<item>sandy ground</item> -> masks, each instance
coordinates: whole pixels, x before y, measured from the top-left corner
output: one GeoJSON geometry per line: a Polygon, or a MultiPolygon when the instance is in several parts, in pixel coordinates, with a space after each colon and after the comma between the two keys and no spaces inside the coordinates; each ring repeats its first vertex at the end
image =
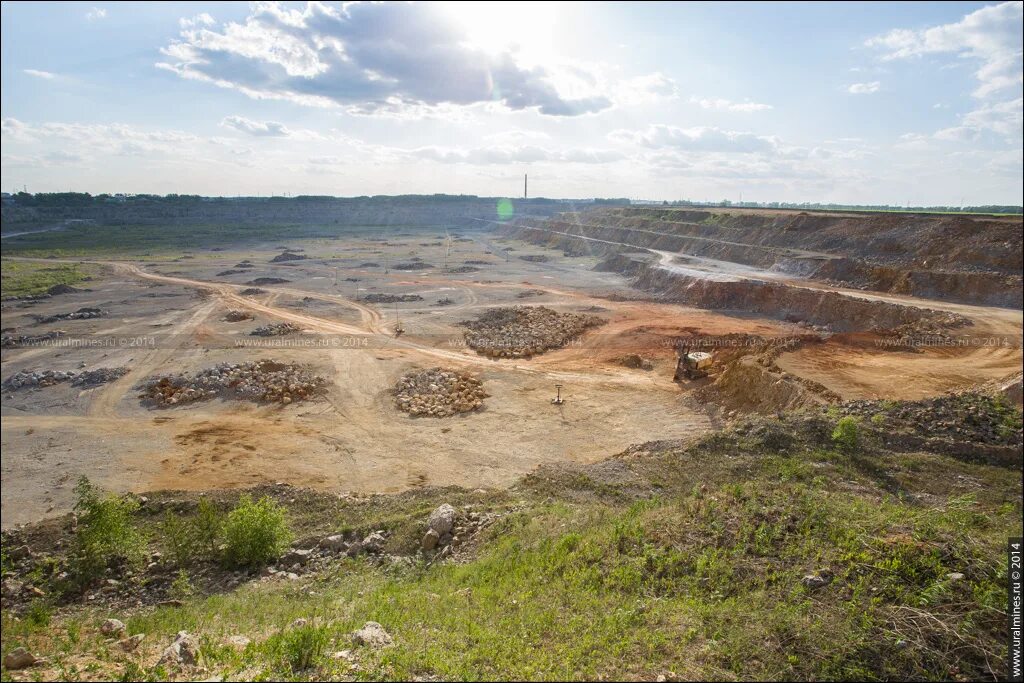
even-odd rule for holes
{"type": "MultiPolygon", "coordinates": [[[[197,489],[243,486],[276,481],[356,493],[391,492],[424,485],[505,486],[544,462],[600,460],[638,442],[699,436],[713,426],[705,410],[686,399],[691,388],[673,383],[672,336],[685,333],[784,336],[802,331],[794,325],[752,316],[722,314],[675,305],[609,299],[610,295],[638,296],[619,275],[592,271],[595,261],[483,234],[451,243],[434,231],[336,240],[308,240],[227,251],[205,251],[152,261],[106,261],[107,275],[81,291],[31,303],[5,302],[3,312],[4,333],[39,334],[61,328],[71,340],[103,340],[103,345],[3,350],[2,378],[21,370],[129,366],[131,372],[116,382],[82,392],[67,385],[2,393],[2,522],[4,527],[67,511],[74,482],[83,475],[112,490],[197,489]],[[136,385],[153,375],[195,371],[220,362],[273,358],[308,364],[331,382],[325,399],[282,407],[218,401],[155,411],[140,404],[136,385]],[[488,360],[463,347],[460,323],[491,306],[539,303],[565,311],[589,311],[609,321],[569,347],[528,360],[488,360]],[[389,390],[403,371],[438,365],[461,368],[479,375],[489,396],[482,411],[448,419],[414,418],[395,409],[389,390]],[[257,325],[285,320],[304,328],[283,347],[243,346],[259,339],[247,333],[257,325]],[[93,305],[107,312],[102,318],[41,324],[31,317],[71,311],[93,305]],[[359,300],[372,293],[419,294],[424,301],[370,305],[359,300]],[[617,361],[626,353],[639,353],[655,361],[652,371],[627,369],[617,361]],[[256,296],[240,294],[258,276],[289,279],[256,296]],[[285,264],[268,263],[286,245],[310,257],[285,264]],[[230,324],[222,319],[227,309],[247,309],[254,320],[230,324]],[[392,268],[417,258],[435,267],[410,272],[392,268]],[[476,272],[445,273],[441,265],[461,266],[471,260],[476,272]],[[232,275],[218,275],[246,258],[255,266],[232,275]],[[563,384],[564,405],[551,405],[555,384],[563,384]],[[544,253],[549,262],[528,262],[519,256],[544,253]],[[406,334],[394,337],[399,323],[406,334]]],[[[1020,367],[1021,312],[958,305],[956,309],[978,321],[977,331],[1014,337],[1016,347],[879,351],[870,339],[840,337],[781,356],[779,365],[793,374],[812,378],[848,397],[914,398],[1008,374],[1020,367]]]]}

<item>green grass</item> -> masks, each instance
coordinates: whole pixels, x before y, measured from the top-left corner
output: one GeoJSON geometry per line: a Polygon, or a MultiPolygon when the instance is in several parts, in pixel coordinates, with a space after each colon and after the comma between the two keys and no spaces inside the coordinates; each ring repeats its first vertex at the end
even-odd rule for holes
{"type": "Polygon", "coordinates": [[[240,224],[170,224],[162,225],[74,225],[61,230],[22,235],[4,241],[3,255],[32,257],[121,256],[144,256],[153,257],[176,256],[191,250],[273,242],[272,246],[287,245],[290,240],[344,238],[375,233],[392,234],[396,231],[435,232],[444,226],[354,226],[303,224],[286,225],[240,224]]]}
{"type": "Polygon", "coordinates": [[[55,264],[24,262],[5,259],[2,262],[2,296],[22,296],[40,294],[56,284],[77,285],[90,277],[94,277],[101,271],[98,266],[72,264],[55,264]]]}

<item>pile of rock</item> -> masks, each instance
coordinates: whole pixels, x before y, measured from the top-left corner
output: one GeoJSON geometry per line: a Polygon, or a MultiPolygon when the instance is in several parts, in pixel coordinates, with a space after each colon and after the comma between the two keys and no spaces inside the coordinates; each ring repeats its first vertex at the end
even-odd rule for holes
{"type": "Polygon", "coordinates": [[[70,320],[89,319],[101,317],[105,314],[100,308],[84,307],[73,312],[63,313],[38,319],[40,323],[49,323],[70,320]]]}
{"type": "Polygon", "coordinates": [[[393,294],[373,293],[360,298],[360,301],[367,303],[385,304],[390,303],[400,303],[422,301],[424,297],[413,294],[403,294],[399,295],[393,294]]]}
{"type": "Polygon", "coordinates": [[[477,272],[481,269],[471,265],[464,265],[462,266],[452,267],[447,270],[448,273],[458,274],[461,273],[468,273],[477,272]]]}
{"type": "Polygon", "coordinates": [[[435,553],[441,558],[451,553],[452,549],[462,545],[496,519],[496,515],[476,512],[471,506],[465,506],[461,512],[446,502],[432,512],[427,521],[427,530],[421,540],[421,549],[428,553],[435,553]]]}
{"type": "Polygon", "coordinates": [[[270,259],[270,263],[277,263],[307,259],[307,256],[289,251],[286,251],[270,259]]]}
{"type": "Polygon", "coordinates": [[[527,298],[537,296],[541,296],[545,294],[544,290],[534,289],[527,289],[519,292],[516,295],[517,298],[527,298]]]}
{"type": "Polygon", "coordinates": [[[455,301],[449,297],[443,297],[435,302],[434,306],[447,306],[455,304],[455,301]]]}
{"type": "Polygon", "coordinates": [[[72,386],[78,386],[89,387],[98,386],[118,379],[129,373],[129,368],[123,366],[121,367],[108,367],[79,372],[72,381],[72,386]]]}
{"type": "Polygon", "coordinates": [[[292,323],[284,322],[272,323],[258,327],[251,331],[249,335],[256,336],[262,336],[266,337],[273,336],[280,336],[294,333],[300,331],[300,327],[292,323]]]}
{"type": "Polygon", "coordinates": [[[250,287],[245,289],[241,290],[240,294],[245,296],[260,295],[266,293],[266,290],[261,289],[256,287],[250,287]]]}
{"type": "Polygon", "coordinates": [[[482,386],[482,381],[462,373],[437,367],[427,370],[410,372],[403,376],[395,386],[394,393],[398,409],[416,416],[444,417],[479,409],[487,395],[482,386]]]}
{"type": "Polygon", "coordinates": [[[10,390],[14,390],[26,387],[45,387],[73,380],[78,374],[74,371],[62,371],[56,370],[34,371],[21,370],[10,377],[4,382],[4,388],[10,390]]]}
{"type": "Polygon", "coordinates": [[[523,255],[518,258],[528,262],[535,262],[544,263],[550,261],[550,257],[546,255],[541,254],[539,255],[523,255]]]}
{"type": "Polygon", "coordinates": [[[409,263],[401,263],[394,266],[395,270],[409,271],[416,270],[425,270],[434,268],[434,266],[428,263],[422,262],[411,262],[409,263]]]}
{"type": "Polygon", "coordinates": [[[258,286],[259,285],[271,285],[288,283],[290,280],[284,278],[274,277],[258,277],[246,283],[248,285],[258,286]]]}
{"type": "Polygon", "coordinates": [[[234,268],[241,269],[250,269],[255,266],[248,260],[244,260],[234,265],[234,268]]]}
{"type": "Polygon", "coordinates": [[[188,403],[220,397],[259,402],[277,402],[288,404],[294,401],[306,400],[322,394],[326,385],[326,380],[309,372],[298,365],[281,363],[271,360],[262,360],[243,363],[223,363],[203,370],[190,377],[183,375],[159,377],[151,380],[143,386],[142,399],[158,406],[168,406],[188,403]]]}
{"type": "Polygon", "coordinates": [[[233,275],[238,274],[242,274],[246,271],[238,269],[230,269],[221,271],[216,274],[216,276],[220,277],[233,275]]]}
{"type": "Polygon", "coordinates": [[[66,382],[70,382],[74,386],[90,387],[113,381],[128,373],[128,367],[117,367],[83,371],[68,370],[64,371],[58,370],[33,371],[25,370],[19,371],[3,382],[4,389],[13,390],[28,387],[47,387],[66,382]]]}
{"type": "Polygon", "coordinates": [[[228,322],[238,322],[251,319],[253,316],[246,311],[235,309],[227,311],[223,319],[228,322]]]}
{"type": "Polygon", "coordinates": [[[607,321],[597,316],[559,312],[543,306],[517,306],[512,307],[489,309],[476,320],[462,323],[467,329],[465,336],[468,345],[482,355],[495,358],[510,358],[527,357],[545,352],[550,349],[562,347],[590,328],[602,325],[607,321]]]}
{"type": "Polygon", "coordinates": [[[64,335],[64,331],[56,330],[40,335],[3,335],[0,339],[0,347],[4,348],[19,347],[25,347],[43,345],[64,335]]]}

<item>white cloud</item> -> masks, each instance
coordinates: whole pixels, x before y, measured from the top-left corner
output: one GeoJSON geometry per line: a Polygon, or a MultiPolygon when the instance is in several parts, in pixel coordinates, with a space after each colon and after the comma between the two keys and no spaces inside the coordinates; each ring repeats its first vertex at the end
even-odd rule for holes
{"type": "Polygon", "coordinates": [[[221,122],[222,126],[231,128],[254,136],[275,137],[288,137],[291,133],[284,124],[272,121],[259,122],[251,120],[241,116],[227,116],[221,122]]]}
{"type": "Polygon", "coordinates": [[[48,80],[56,79],[56,74],[47,71],[32,69],[23,69],[23,72],[28,75],[48,80]]]}
{"type": "Polygon", "coordinates": [[[539,162],[558,162],[592,164],[601,164],[619,161],[626,158],[624,154],[616,150],[584,148],[560,150],[555,150],[529,145],[520,146],[510,145],[493,145],[471,148],[454,148],[435,146],[428,146],[405,151],[409,156],[444,163],[460,163],[480,165],[505,164],[519,164],[539,162]]]}
{"type": "Polygon", "coordinates": [[[704,109],[747,113],[751,112],[771,110],[773,106],[768,104],[745,101],[746,102],[735,102],[722,98],[707,98],[691,97],[690,102],[698,105],[704,109]]]}
{"type": "Polygon", "coordinates": [[[204,20],[183,20],[180,38],[161,50],[166,59],[156,65],[185,77],[239,90],[252,98],[284,99],[311,106],[340,106],[353,113],[399,116],[410,110],[421,114],[435,107],[498,104],[512,110],[533,110],[548,116],[576,116],[609,109],[618,97],[663,97],[671,95],[675,84],[661,73],[613,83],[602,83],[597,71],[566,64],[526,65],[514,49],[495,54],[471,46],[462,32],[441,10],[429,3],[347,3],[339,7],[310,1],[303,9],[289,9],[276,2],[255,3],[244,22],[229,22],[219,26],[204,20]]]}
{"type": "Polygon", "coordinates": [[[179,24],[181,28],[186,29],[202,26],[211,26],[216,23],[215,19],[208,13],[204,12],[189,18],[183,18],[179,19],[179,24]]]}
{"type": "Polygon", "coordinates": [[[1014,100],[985,105],[964,115],[958,125],[937,131],[934,137],[944,140],[968,141],[977,139],[982,133],[989,132],[1011,141],[1019,141],[1022,137],[1022,128],[1024,128],[1024,98],[1019,97],[1014,100]]]}
{"type": "Polygon", "coordinates": [[[855,83],[848,86],[847,91],[852,94],[871,94],[877,92],[880,88],[882,84],[878,81],[871,81],[873,82],[855,83]]]}
{"type": "Polygon", "coordinates": [[[107,10],[102,8],[92,7],[86,14],[86,18],[90,21],[100,20],[106,18],[107,14],[107,10]]]}
{"type": "Polygon", "coordinates": [[[779,146],[779,140],[772,136],[762,136],[749,132],[723,130],[716,127],[703,127],[683,128],[662,124],[652,124],[641,130],[629,130],[621,129],[613,131],[608,135],[611,140],[622,143],[635,144],[654,149],[661,148],[674,148],[695,151],[740,153],[775,152],[779,146]]]}
{"type": "Polygon", "coordinates": [[[1019,88],[1024,80],[1022,73],[1022,36],[1021,25],[1024,18],[1024,3],[1018,0],[984,7],[966,15],[958,22],[931,27],[923,30],[897,29],[865,41],[867,46],[886,50],[884,59],[891,60],[946,53],[982,61],[975,74],[980,84],[973,94],[978,97],[985,97],[1008,88],[1019,88]]]}

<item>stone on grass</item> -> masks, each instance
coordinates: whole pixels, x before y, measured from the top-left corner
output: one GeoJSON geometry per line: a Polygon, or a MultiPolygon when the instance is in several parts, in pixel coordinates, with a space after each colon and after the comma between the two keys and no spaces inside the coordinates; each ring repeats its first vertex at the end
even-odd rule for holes
{"type": "Polygon", "coordinates": [[[376,648],[383,647],[393,644],[393,639],[379,623],[371,621],[365,623],[363,627],[352,634],[353,641],[358,645],[367,646],[376,648]]]}

